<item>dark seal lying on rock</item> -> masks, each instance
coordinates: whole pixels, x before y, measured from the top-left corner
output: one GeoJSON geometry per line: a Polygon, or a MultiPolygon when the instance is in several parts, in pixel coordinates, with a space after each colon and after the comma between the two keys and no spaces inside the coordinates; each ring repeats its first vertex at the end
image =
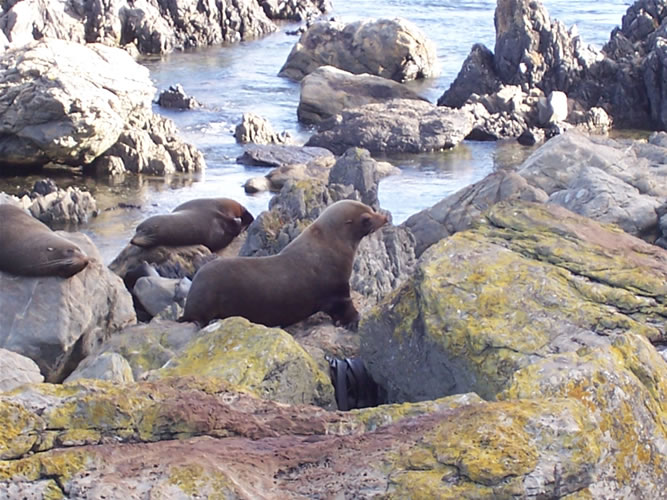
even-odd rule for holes
{"type": "Polygon", "coordinates": [[[12,274],[26,276],[59,276],[65,278],[69,278],[85,268],[90,261],[77,245],[53,232],[49,227],[34,218],[21,208],[8,204],[0,204],[0,270],[12,274]]]}
{"type": "Polygon", "coordinates": [[[325,311],[337,324],[352,324],[358,321],[359,315],[351,300],[349,283],[356,249],[361,239],[379,228],[388,221],[387,216],[375,212],[368,206],[356,201],[341,200],[326,208],[315,221],[277,255],[261,257],[244,257],[217,259],[203,266],[195,276],[187,298],[182,321],[193,321],[203,326],[216,317],[222,319],[232,316],[242,316],[253,322],[271,326],[287,326],[302,320],[319,311],[325,311]]]}
{"type": "Polygon", "coordinates": [[[152,247],[160,245],[173,246],[182,246],[202,244],[214,252],[224,248],[254,220],[253,216],[240,204],[233,200],[224,198],[190,200],[178,206],[169,214],[152,216],[140,223],[137,227],[135,236],[131,240],[132,244],[143,247],[152,247]]]}

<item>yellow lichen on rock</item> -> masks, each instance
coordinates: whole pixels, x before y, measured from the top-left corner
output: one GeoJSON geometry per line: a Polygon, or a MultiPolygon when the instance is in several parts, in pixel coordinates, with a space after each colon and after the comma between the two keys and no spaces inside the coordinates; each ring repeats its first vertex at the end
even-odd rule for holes
{"type": "Polygon", "coordinates": [[[194,498],[198,496],[204,497],[210,500],[223,500],[237,497],[237,493],[234,488],[233,482],[220,471],[212,472],[210,468],[206,470],[202,466],[194,464],[180,466],[172,466],[169,471],[168,484],[176,486],[186,494],[188,498],[194,498]]]}
{"type": "Polygon", "coordinates": [[[499,399],[554,398],[565,397],[583,402],[600,431],[600,439],[596,441],[606,462],[600,465],[608,485],[615,485],[614,491],[644,482],[644,494],[653,499],[653,491],[657,492],[660,484],[667,484],[667,459],[663,451],[667,448],[667,364],[644,337],[629,333],[615,339],[612,344],[553,356],[516,372],[509,387],[499,395],[499,399]]]}
{"type": "Polygon", "coordinates": [[[96,459],[94,455],[79,449],[70,449],[66,450],[53,450],[39,453],[20,459],[8,461],[0,461],[0,480],[20,480],[35,481],[41,478],[58,478],[58,482],[62,484],[78,473],[93,465],[96,459]]]}
{"type": "Polygon", "coordinates": [[[332,389],[327,375],[322,372],[307,352],[286,331],[254,324],[241,317],[233,317],[209,325],[196,340],[187,345],[185,349],[171,360],[167,366],[150,374],[152,379],[170,376],[197,375],[223,379],[233,385],[246,388],[265,398],[288,403],[326,404],[332,400],[332,389]]]}
{"type": "Polygon", "coordinates": [[[39,434],[44,428],[44,422],[36,415],[28,411],[23,407],[15,403],[0,400],[0,460],[10,459],[22,456],[33,448],[39,439],[39,434]]]}
{"type": "Polygon", "coordinates": [[[573,401],[559,400],[543,400],[472,404],[442,414],[433,430],[425,432],[422,439],[415,445],[394,456],[394,462],[390,469],[390,498],[491,498],[521,496],[533,481],[547,492],[559,492],[563,495],[594,482],[594,466],[602,458],[595,442],[600,436],[583,405],[573,401]]]}

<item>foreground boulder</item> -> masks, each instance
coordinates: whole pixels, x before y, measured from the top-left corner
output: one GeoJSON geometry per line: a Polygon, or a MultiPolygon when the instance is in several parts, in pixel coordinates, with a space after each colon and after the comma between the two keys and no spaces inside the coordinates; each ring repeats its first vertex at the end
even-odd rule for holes
{"type": "Polygon", "coordinates": [[[351,147],[365,148],[373,154],[414,153],[438,151],[452,148],[464,140],[472,130],[474,125],[472,116],[466,111],[437,107],[427,102],[408,99],[396,99],[385,103],[375,103],[345,110],[321,124],[319,132],[312,136],[305,145],[323,147],[339,155],[351,147]]]}
{"type": "Polygon", "coordinates": [[[299,121],[306,123],[317,123],[337,114],[346,108],[352,108],[375,102],[383,102],[395,99],[406,99],[425,100],[407,87],[386,78],[366,74],[356,75],[332,66],[322,66],[304,77],[301,82],[300,96],[297,114],[299,121]]]}
{"type": "Polygon", "coordinates": [[[243,318],[234,317],[213,323],[202,330],[194,341],[190,342],[163,367],[148,373],[148,379],[154,380],[158,378],[191,375],[206,376],[220,378],[235,386],[251,391],[265,399],[291,404],[312,404],[320,406],[332,406],[333,392],[328,376],[320,370],[315,362],[291,336],[283,330],[253,324],[243,318]]]}
{"type": "Polygon", "coordinates": [[[82,271],[67,279],[52,277],[26,278],[0,272],[0,287],[3,291],[0,297],[0,346],[28,357],[36,362],[47,381],[59,382],[76,367],[77,363],[113,333],[136,321],[132,300],[120,279],[103,265],[101,257],[90,240],[84,234],[59,232],[59,234],[77,244],[90,257],[90,262],[82,271]]]}
{"type": "Polygon", "coordinates": [[[608,344],[615,337],[631,332],[642,335],[654,342],[664,342],[667,337],[667,279],[667,252],[614,228],[574,214],[556,205],[512,201],[493,205],[476,228],[454,234],[429,248],[421,257],[413,277],[399,289],[361,325],[361,352],[377,382],[386,387],[391,401],[430,399],[453,393],[473,391],[488,399],[503,389],[516,371],[555,353],[574,351],[583,346],[594,347],[608,344]]]}
{"type": "Polygon", "coordinates": [[[414,24],[403,19],[398,18],[393,20],[385,19],[356,21],[346,25],[335,21],[323,21],[315,23],[305,32],[293,48],[281,70],[279,75],[298,81],[321,66],[330,65],[355,74],[367,73],[400,82],[437,76],[437,57],[435,47],[414,24]]]}
{"type": "Polygon", "coordinates": [[[86,173],[95,169],[99,172],[111,174],[127,171],[158,174],[199,171],[204,168],[203,156],[193,147],[181,141],[172,122],[152,113],[151,100],[155,90],[149,78],[148,70],[138,64],[124,51],[99,45],[84,45],[52,39],[44,39],[5,53],[0,59],[0,88],[6,99],[0,105],[0,153],[5,163],[21,167],[41,166],[50,162],[82,167],[86,173]]]}
{"type": "Polygon", "coordinates": [[[215,378],[172,378],[123,386],[88,381],[60,386],[37,384],[0,398],[0,415],[10,424],[0,440],[0,492],[11,497],[46,491],[52,494],[85,497],[120,496],[132,498],[138,487],[152,495],[182,497],[222,493],[228,496],[273,497],[278,490],[285,499],[337,495],[343,490],[352,497],[386,496],[390,498],[529,497],[558,497],[584,494],[592,498],[615,498],[625,494],[659,498],[666,478],[662,460],[666,432],[659,416],[665,412],[667,365],[647,343],[633,334],[610,345],[580,353],[576,359],[577,373],[557,369],[567,355],[557,358],[549,377],[549,367],[518,373],[515,381],[497,402],[485,402],[472,393],[414,404],[392,405],[350,412],[329,412],[313,406],[290,406],[257,399],[215,378]],[[601,388],[600,380],[611,380],[601,388]]]}
{"type": "Polygon", "coordinates": [[[138,380],[155,380],[177,376],[197,375],[216,378],[263,398],[288,404],[312,404],[328,408],[333,405],[333,391],[328,376],[319,367],[317,362],[284,330],[254,324],[240,317],[234,317],[212,323],[200,331],[189,323],[178,323],[171,321],[154,321],[149,324],[132,326],[115,336],[84,360],[67,381],[85,377],[122,382],[138,380]]]}

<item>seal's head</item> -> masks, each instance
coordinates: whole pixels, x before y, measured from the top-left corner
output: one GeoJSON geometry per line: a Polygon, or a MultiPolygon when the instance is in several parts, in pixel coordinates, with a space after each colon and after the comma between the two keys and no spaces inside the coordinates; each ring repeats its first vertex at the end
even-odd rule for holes
{"type": "Polygon", "coordinates": [[[45,275],[53,275],[68,278],[83,270],[89,263],[89,259],[76,245],[46,245],[41,254],[45,257],[39,261],[34,263],[33,268],[34,274],[45,275]]]}
{"type": "Polygon", "coordinates": [[[135,234],[131,240],[131,244],[146,248],[156,246],[160,240],[161,234],[161,227],[163,227],[163,223],[161,222],[162,216],[153,216],[143,221],[137,226],[135,234]]]}
{"type": "Polygon", "coordinates": [[[341,200],[329,206],[323,211],[313,225],[325,230],[333,230],[338,237],[341,237],[355,245],[364,237],[377,230],[389,221],[386,215],[376,212],[370,207],[360,202],[352,200],[341,200]]]}

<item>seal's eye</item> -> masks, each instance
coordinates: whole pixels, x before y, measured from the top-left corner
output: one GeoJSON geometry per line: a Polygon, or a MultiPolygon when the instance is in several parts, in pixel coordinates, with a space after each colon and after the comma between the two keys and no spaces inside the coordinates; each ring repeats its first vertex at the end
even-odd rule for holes
{"type": "Polygon", "coordinates": [[[362,225],[362,227],[367,228],[371,228],[372,226],[372,220],[370,216],[366,214],[364,214],[361,219],[362,225]]]}
{"type": "Polygon", "coordinates": [[[55,249],[53,247],[47,247],[47,251],[51,252],[55,249]]]}

